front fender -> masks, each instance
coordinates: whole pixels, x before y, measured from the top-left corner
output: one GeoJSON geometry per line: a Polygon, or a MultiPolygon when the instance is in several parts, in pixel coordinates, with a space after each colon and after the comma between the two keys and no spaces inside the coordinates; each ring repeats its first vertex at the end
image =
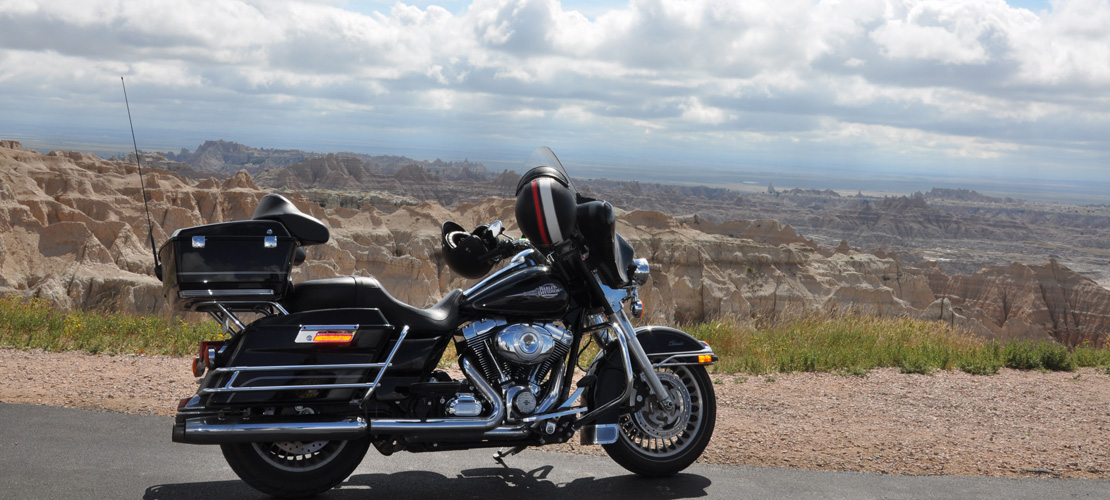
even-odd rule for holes
{"type": "Polygon", "coordinates": [[[718,359],[709,346],[683,331],[674,328],[658,326],[637,327],[636,332],[637,338],[653,365],[657,367],[700,364],[705,365],[715,363],[718,359]]]}
{"type": "MultiPolygon", "coordinates": [[[[657,368],[684,365],[705,365],[715,363],[718,359],[709,346],[680,330],[674,328],[658,326],[636,328],[636,336],[652,364],[657,368]]],[[[587,400],[591,409],[598,407],[622,394],[624,390],[624,379],[620,353],[615,349],[596,359],[587,373],[597,377],[590,388],[587,400]]],[[[600,425],[616,423],[618,415],[629,410],[623,405],[601,414],[594,423],[600,425]]]]}

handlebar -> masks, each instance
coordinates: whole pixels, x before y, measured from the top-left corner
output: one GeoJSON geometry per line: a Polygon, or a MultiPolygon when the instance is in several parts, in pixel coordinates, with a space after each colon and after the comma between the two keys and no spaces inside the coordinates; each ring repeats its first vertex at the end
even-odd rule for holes
{"type": "Polygon", "coordinates": [[[504,258],[511,256],[521,251],[534,248],[530,241],[523,239],[504,239],[498,238],[495,247],[491,249],[485,254],[480,257],[480,261],[499,261],[504,258]]]}

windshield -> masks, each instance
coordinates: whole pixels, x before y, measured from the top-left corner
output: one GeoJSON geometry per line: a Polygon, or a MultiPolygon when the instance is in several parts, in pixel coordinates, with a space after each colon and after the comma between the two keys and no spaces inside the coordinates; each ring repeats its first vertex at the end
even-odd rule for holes
{"type": "Polygon", "coordinates": [[[572,192],[576,192],[569,175],[553,151],[548,146],[541,146],[534,151],[525,162],[523,172],[527,172],[533,168],[545,166],[554,168],[560,171],[566,179],[572,192]]]}

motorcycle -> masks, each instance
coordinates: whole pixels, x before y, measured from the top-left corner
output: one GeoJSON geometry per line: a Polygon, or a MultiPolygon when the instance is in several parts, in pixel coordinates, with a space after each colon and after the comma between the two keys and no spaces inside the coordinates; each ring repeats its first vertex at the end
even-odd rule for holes
{"type": "Polygon", "coordinates": [[[290,270],[307,259],[304,247],[328,242],[328,228],[278,194],[264,195],[251,219],[178,229],[160,249],[165,297],[177,309],[207,313],[223,325],[226,339],[202,342],[192,367],[200,385],[195,395],[179,401],[172,436],[174,443],[218,444],[228,464],[245,483],[277,498],[311,496],[334,488],[355,470],[372,444],[381,454],[501,447],[493,457],[499,461],[528,447],[567,442],[577,432],[582,444],[601,445],[611,458],[631,472],[645,476],[669,476],[686,468],[699,457],[712,437],[716,413],[715,393],[705,367],[718,361],[710,346],[679,330],[661,326],[634,327],[630,319],[644,312],[637,290],[649,279],[649,265],[617,231],[613,205],[580,195],[553,151],[541,147],[531,158],[517,187],[515,215],[525,238],[509,238],[499,221],[468,231],[450,220],[440,228],[444,259],[456,274],[481,281],[468,289],[451,291],[433,306],[419,309],[394,298],[372,277],[350,276],[291,283],[290,270]],[[456,379],[438,367],[449,345],[453,345],[462,378],[456,379]],[[578,368],[591,343],[597,351],[585,369],[578,368]]]}

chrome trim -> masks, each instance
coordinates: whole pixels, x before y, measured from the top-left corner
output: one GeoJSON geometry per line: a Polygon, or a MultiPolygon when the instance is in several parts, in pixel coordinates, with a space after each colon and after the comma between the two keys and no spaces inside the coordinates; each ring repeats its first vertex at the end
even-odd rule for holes
{"type": "Polygon", "coordinates": [[[483,409],[481,402],[476,399],[472,393],[459,393],[456,397],[447,402],[446,407],[446,412],[451,415],[463,417],[475,417],[480,415],[483,409]]]}
{"type": "Polygon", "coordinates": [[[352,383],[350,384],[326,384],[302,385],[251,386],[237,387],[206,388],[200,391],[201,394],[214,394],[271,391],[313,390],[346,389],[362,389],[366,388],[373,389],[374,385],[371,383],[352,383]]]}
{"type": "Polygon", "coordinates": [[[388,363],[363,363],[359,364],[341,364],[319,365],[278,365],[256,366],[228,367],[218,368],[213,371],[218,373],[239,372],[275,371],[298,370],[326,370],[349,369],[359,369],[382,368],[387,367],[388,363]]]}
{"type": "Polygon", "coordinates": [[[204,369],[212,369],[215,362],[215,359],[218,353],[217,349],[213,346],[209,346],[206,352],[207,356],[204,369]]]}
{"type": "Polygon", "coordinates": [[[213,271],[194,271],[190,272],[184,271],[177,271],[176,274],[181,275],[193,276],[200,275],[264,275],[287,274],[282,272],[274,271],[225,271],[221,272],[213,271]]]}
{"type": "Polygon", "coordinates": [[[522,419],[523,422],[528,423],[557,418],[570,415],[574,415],[585,412],[589,408],[583,407],[572,408],[571,409],[527,417],[522,419]]]}
{"type": "MultiPolygon", "coordinates": [[[[243,331],[246,327],[231,310],[227,309],[224,304],[222,304],[217,302],[213,304],[216,306],[223,315],[223,319],[221,322],[223,325],[223,329],[228,332],[234,334],[243,331]],[[238,327],[238,331],[231,329],[231,321],[238,327]]],[[[213,312],[209,312],[219,320],[220,320],[220,316],[213,312]]]]}
{"type": "MultiPolygon", "coordinates": [[[[633,391],[633,372],[630,357],[628,351],[628,341],[626,335],[618,333],[614,336],[620,345],[619,347],[621,355],[622,367],[625,373],[625,388],[622,395],[604,404],[576,420],[573,424],[576,428],[596,419],[596,418],[625,401],[628,401],[633,391]]],[[[597,362],[601,360],[605,351],[600,351],[595,358],[590,371],[591,375],[593,368],[597,366],[597,362]]]]}
{"type": "Polygon", "coordinates": [[[575,392],[570,395],[570,397],[559,406],[558,409],[565,409],[570,407],[582,394],[585,390],[585,387],[578,387],[575,392]]]}
{"type": "Polygon", "coordinates": [[[665,406],[672,403],[670,395],[656,374],[648,357],[642,346],[639,342],[634,328],[623,310],[616,310],[610,319],[621,329],[621,334],[628,336],[628,344],[631,348],[631,355],[641,370],[641,374],[657,399],[665,406]]]}
{"type": "Polygon", "coordinates": [[[563,378],[562,374],[565,368],[565,363],[561,358],[552,368],[549,372],[553,374],[551,387],[547,394],[537,405],[536,412],[541,414],[547,411],[552,405],[556,403],[561,392],[562,388],[563,378]]]}
{"type": "Polygon", "coordinates": [[[357,330],[360,325],[355,324],[353,325],[301,325],[300,328],[301,332],[308,330],[316,331],[325,330],[342,330],[346,331],[353,330],[357,330]]]}
{"type": "Polygon", "coordinates": [[[371,397],[379,383],[387,368],[392,365],[392,361],[401,344],[407,336],[409,330],[409,326],[405,325],[400,333],[399,337],[394,346],[391,350],[385,361],[385,367],[378,371],[372,386],[363,397],[359,404],[360,407],[364,407],[371,397]]]}
{"type": "MultiPolygon", "coordinates": [[[[629,291],[622,288],[611,288],[603,284],[596,272],[593,275],[593,279],[597,281],[606,298],[606,300],[610,305],[614,311],[619,311],[623,309],[623,301],[629,297],[629,291]]],[[[608,322],[612,322],[611,317],[608,322]]]]}
{"type": "Polygon", "coordinates": [[[375,390],[386,370],[390,366],[399,346],[407,335],[409,328],[405,326],[385,362],[379,363],[328,364],[324,365],[278,365],[256,366],[241,366],[223,367],[212,370],[213,374],[231,373],[229,379],[220,387],[202,388],[197,392],[202,395],[248,392],[275,391],[321,390],[342,389],[367,389],[366,395],[359,401],[364,404],[375,390]],[[234,385],[242,372],[342,370],[370,370],[378,369],[374,382],[317,384],[305,385],[274,385],[238,386],[234,385]]]}
{"type": "Polygon", "coordinates": [[[500,220],[496,220],[488,226],[487,231],[487,235],[491,235],[494,239],[504,232],[503,224],[500,220]]]}
{"type": "Polygon", "coordinates": [[[658,368],[658,367],[675,366],[694,364],[700,364],[698,363],[674,363],[675,358],[691,356],[709,355],[713,356],[715,355],[711,348],[706,348],[698,351],[692,351],[673,353],[659,353],[649,355],[649,358],[653,358],[657,359],[663,356],[667,356],[666,358],[653,364],[653,367],[658,368]]]}
{"type": "Polygon", "coordinates": [[[632,274],[632,278],[635,283],[641,286],[647,283],[647,282],[650,277],[650,265],[646,258],[637,258],[633,260],[633,264],[635,267],[632,274]]]}
{"type": "Polygon", "coordinates": [[[299,421],[273,422],[221,422],[215,417],[188,418],[183,424],[176,425],[173,441],[195,444],[218,444],[248,442],[287,441],[312,441],[349,440],[364,436],[368,429],[368,422],[360,417],[328,422],[299,421]]]}
{"type": "Polygon", "coordinates": [[[235,316],[234,311],[251,312],[269,316],[274,315],[276,310],[282,315],[288,315],[288,311],[276,302],[261,300],[213,300],[215,301],[201,302],[193,305],[191,309],[197,312],[206,312],[223,325],[224,331],[230,335],[238,334],[245,328],[244,324],[235,316]],[[232,327],[232,323],[239,328],[238,332],[232,327]],[[263,308],[270,308],[269,312],[263,308]]]}
{"type": "Polygon", "coordinates": [[[233,311],[250,312],[255,312],[269,315],[273,315],[273,312],[267,312],[259,308],[264,307],[275,309],[283,315],[290,314],[279,303],[272,301],[243,299],[245,300],[217,300],[197,303],[193,306],[193,310],[200,312],[212,312],[205,310],[211,307],[217,308],[224,312],[229,313],[233,311]]]}
{"type": "MultiPolygon", "coordinates": [[[[235,296],[242,297],[257,296],[261,297],[266,296],[275,296],[275,291],[271,289],[211,289],[209,290],[185,290],[179,291],[179,298],[195,298],[235,296]]],[[[216,274],[214,273],[198,273],[201,274],[216,274]]]]}
{"type": "Polygon", "coordinates": [[[617,441],[619,434],[619,424],[608,424],[592,425],[584,425],[580,430],[580,444],[585,445],[598,445],[611,444],[617,441]]]}
{"type": "Polygon", "coordinates": [[[464,372],[471,382],[490,403],[491,413],[487,418],[464,418],[413,420],[378,419],[369,421],[359,418],[327,422],[316,421],[238,422],[220,422],[211,417],[189,419],[175,426],[173,441],[197,444],[216,444],[240,442],[289,441],[346,440],[359,438],[370,432],[383,434],[408,433],[417,436],[426,433],[438,440],[470,440],[475,438],[465,432],[481,432],[480,439],[491,440],[515,440],[528,436],[533,431],[523,426],[498,426],[505,414],[505,407],[492,388],[468,359],[464,358],[461,363],[464,372]]]}

